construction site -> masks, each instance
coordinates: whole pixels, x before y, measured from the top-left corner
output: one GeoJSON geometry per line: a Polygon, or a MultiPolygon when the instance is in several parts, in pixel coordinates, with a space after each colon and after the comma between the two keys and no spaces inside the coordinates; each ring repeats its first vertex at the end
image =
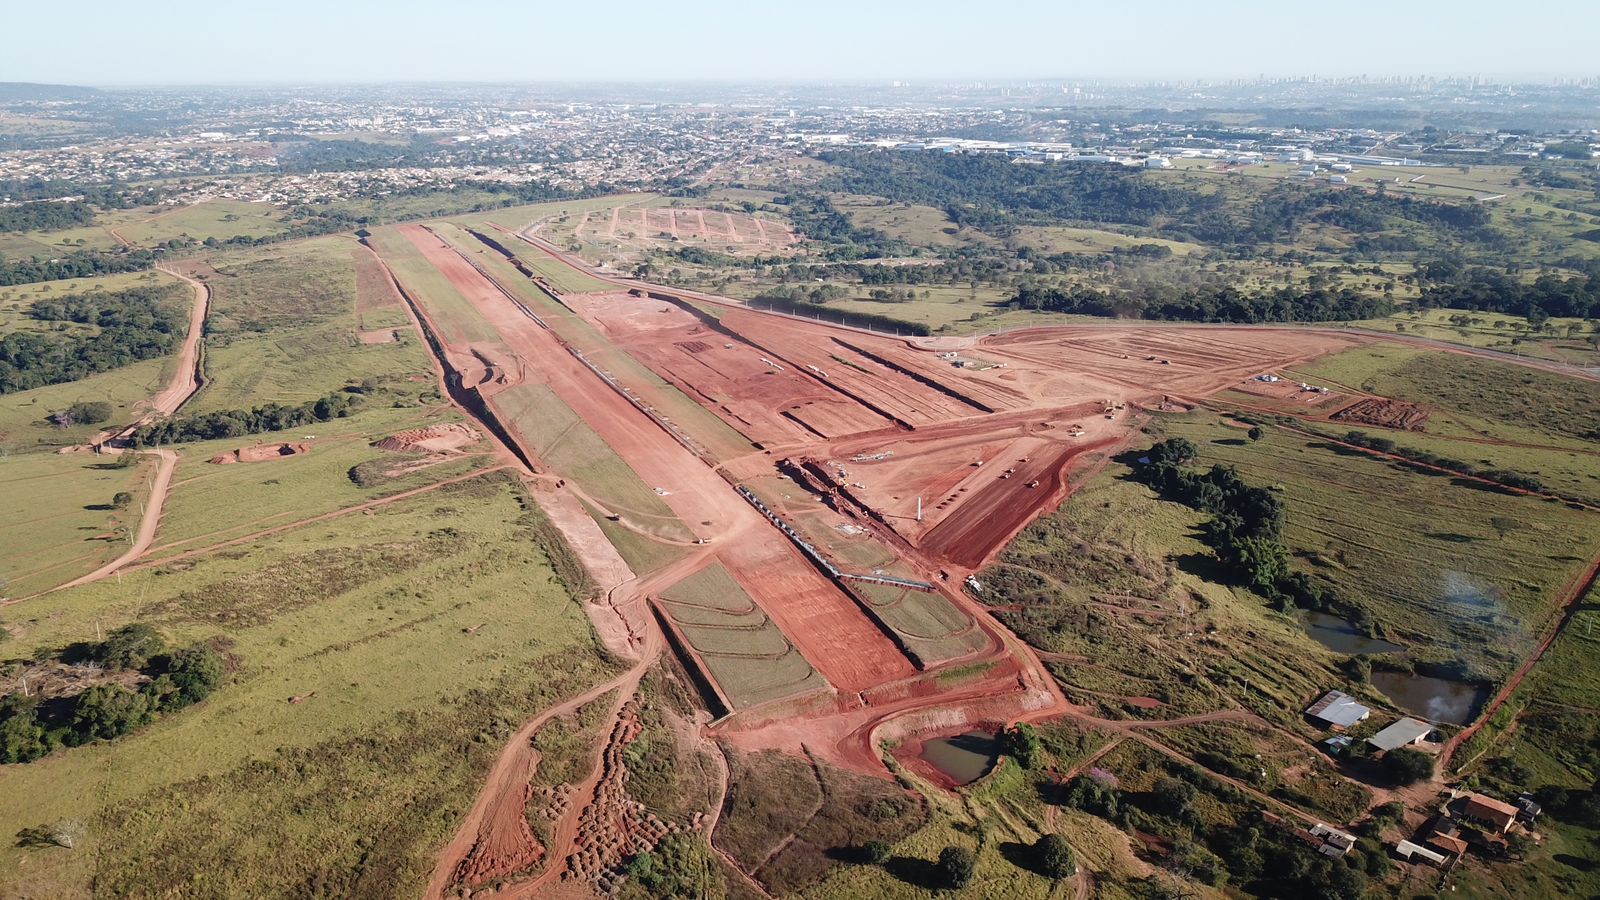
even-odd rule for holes
{"type": "MultiPolygon", "coordinates": [[[[1040,328],[975,339],[904,339],[749,309],[737,301],[612,278],[532,235],[442,226],[399,226],[376,245],[392,273],[403,256],[422,260],[442,278],[398,277],[395,283],[444,369],[453,399],[525,465],[552,517],[610,588],[589,605],[598,631],[639,666],[669,651],[690,675],[710,716],[702,734],[732,749],[802,752],[846,769],[885,776],[879,742],[954,734],[981,723],[1046,718],[1069,707],[1041,660],[985,611],[976,575],[1028,522],[1059,505],[1079,482],[1132,442],[1149,416],[1188,405],[1271,372],[1349,347],[1362,338],[1332,333],[1244,328],[1040,328]],[[604,291],[563,293],[545,276],[553,262],[608,284],[604,291]]],[[[528,846],[495,849],[510,865],[483,860],[476,833],[503,844],[528,801],[488,805],[481,804],[442,862],[435,889],[477,883],[467,875],[524,870],[515,893],[526,896],[565,868],[514,865],[541,856],[528,846]]],[[[584,846],[582,805],[555,817],[577,829],[571,850],[584,846]]],[[[609,877],[586,856],[577,868],[590,880],[609,877]]]]}

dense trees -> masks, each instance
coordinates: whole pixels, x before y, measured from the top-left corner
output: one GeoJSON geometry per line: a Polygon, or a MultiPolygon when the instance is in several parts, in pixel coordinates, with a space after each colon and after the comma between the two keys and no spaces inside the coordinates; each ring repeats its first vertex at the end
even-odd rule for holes
{"type": "Polygon", "coordinates": [[[181,319],[170,302],[173,289],[162,287],[140,287],[114,292],[94,292],[34,301],[28,315],[38,321],[92,325],[98,328],[94,334],[13,332],[0,338],[0,394],[77,380],[132,363],[169,354],[177,342],[181,319]]]}
{"type": "Polygon", "coordinates": [[[149,250],[106,251],[88,250],[76,250],[61,257],[48,259],[30,259],[11,261],[0,255],[0,286],[5,286],[44,281],[115,274],[149,269],[153,266],[156,256],[149,250]]]}
{"type": "Polygon", "coordinates": [[[113,405],[105,401],[80,401],[72,404],[65,409],[52,414],[50,418],[53,423],[64,427],[87,424],[98,424],[109,420],[114,411],[113,405]]]}
{"type": "Polygon", "coordinates": [[[49,201],[27,202],[17,205],[0,207],[0,232],[15,232],[41,230],[56,230],[91,224],[94,217],[93,208],[81,200],[49,201]]]}
{"type": "Polygon", "coordinates": [[[1213,284],[1182,290],[1172,286],[1147,285],[1131,290],[1102,290],[1086,287],[1062,287],[1024,285],[1018,289],[1010,304],[1015,308],[1079,314],[1167,320],[1225,323],[1309,322],[1340,321],[1381,317],[1394,312],[1393,302],[1347,288],[1309,287],[1287,287],[1248,295],[1229,285],[1213,284]]]}
{"type": "Polygon", "coordinates": [[[1434,768],[1433,758],[1422,751],[1406,747],[1401,747],[1385,753],[1381,761],[1382,770],[1387,777],[1396,784],[1406,786],[1432,777],[1434,768]]]}
{"type": "Polygon", "coordinates": [[[222,683],[227,666],[218,651],[202,643],[170,652],[162,636],[149,626],[137,623],[118,629],[98,643],[75,646],[57,654],[64,661],[98,666],[112,673],[133,672],[141,680],[136,690],[123,686],[121,678],[92,685],[79,694],[42,703],[38,698],[12,694],[0,699],[0,763],[24,763],[43,756],[60,746],[76,746],[96,740],[111,740],[142,727],[162,715],[202,701],[222,683]]]}
{"type": "Polygon", "coordinates": [[[1528,283],[1515,275],[1486,267],[1458,268],[1444,262],[1424,268],[1423,276],[1431,281],[1423,290],[1416,304],[1423,308],[1442,307],[1528,316],[1532,322],[1536,317],[1600,317],[1600,274],[1581,275],[1564,278],[1547,273],[1528,283]]]}
{"type": "Polygon", "coordinates": [[[1285,607],[1323,608],[1334,602],[1324,587],[1302,572],[1291,572],[1288,552],[1280,538],[1285,511],[1283,500],[1271,489],[1247,485],[1234,468],[1217,465],[1201,473],[1184,468],[1197,458],[1197,447],[1187,439],[1177,438],[1155,444],[1143,457],[1149,461],[1138,468],[1135,476],[1169,499],[1213,515],[1201,528],[1204,538],[1237,581],[1285,607]]]}
{"type": "Polygon", "coordinates": [[[1042,754],[1042,744],[1036,728],[1028,723],[1019,723],[1002,730],[999,736],[999,747],[1001,753],[1012,758],[1023,768],[1030,769],[1036,766],[1042,754]]]}
{"type": "Polygon", "coordinates": [[[1117,166],[1066,163],[1025,167],[1001,156],[925,153],[888,153],[861,151],[832,151],[821,154],[821,159],[843,169],[822,185],[830,190],[884,197],[894,201],[923,204],[942,209],[957,225],[972,225],[1003,237],[1014,224],[1052,224],[1066,220],[1151,225],[1158,215],[1193,216],[1221,204],[1216,197],[1178,189],[1117,166]]]}
{"type": "Polygon", "coordinates": [[[131,441],[135,449],[189,441],[210,440],[298,428],[348,416],[353,408],[350,394],[335,392],[320,399],[293,406],[272,403],[245,410],[228,410],[170,419],[142,426],[132,432],[131,441]]]}

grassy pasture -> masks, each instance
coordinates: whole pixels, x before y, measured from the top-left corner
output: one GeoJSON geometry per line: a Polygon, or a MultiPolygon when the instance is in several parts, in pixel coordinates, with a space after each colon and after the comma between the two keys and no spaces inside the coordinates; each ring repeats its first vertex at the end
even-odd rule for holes
{"type": "Polygon", "coordinates": [[[1374,344],[1328,356],[1295,370],[1296,374],[1381,395],[1428,405],[1434,409],[1426,431],[1446,436],[1467,437],[1592,449],[1592,433],[1600,419],[1600,393],[1594,383],[1500,362],[1406,346],[1374,344]]]}
{"type": "Polygon", "coordinates": [[[142,361],[76,381],[0,396],[0,453],[54,450],[83,442],[108,424],[129,422],[136,418],[136,406],[146,401],[168,383],[174,360],[170,358],[142,361]],[[61,428],[47,422],[47,416],[80,401],[107,401],[115,409],[109,423],[61,428]]]}
{"type": "Polygon", "coordinates": [[[155,463],[143,456],[135,467],[117,468],[110,465],[113,458],[81,454],[32,454],[0,457],[0,491],[7,499],[12,515],[0,523],[0,545],[7,549],[0,557],[0,596],[24,596],[64,583],[117,557],[128,548],[127,533],[137,528],[155,463]],[[112,495],[126,490],[136,498],[124,510],[111,507],[112,495]]]}
{"type": "MultiPolygon", "coordinates": [[[[431,368],[421,338],[405,328],[398,343],[362,344],[355,338],[360,326],[357,309],[356,267],[346,238],[328,237],[267,247],[209,254],[192,268],[212,289],[212,311],[207,324],[206,365],[208,384],[191,406],[197,412],[248,407],[268,402],[298,404],[367,378],[396,383],[420,375],[432,382],[431,368]]],[[[419,385],[418,392],[430,392],[429,385],[419,385]]]]}
{"type": "Polygon", "coordinates": [[[998,242],[992,237],[974,228],[957,226],[943,210],[928,206],[905,203],[890,203],[875,197],[835,194],[830,197],[840,211],[847,215],[856,227],[879,230],[890,237],[915,246],[939,249],[948,249],[972,246],[997,246],[998,242]]]}
{"type": "Polygon", "coordinates": [[[0,846],[0,880],[8,894],[77,897],[90,887],[123,895],[186,894],[284,896],[316,881],[338,895],[397,896],[424,882],[435,853],[468,807],[506,736],[532,713],[596,682],[608,673],[581,608],[556,584],[539,548],[517,522],[523,511],[506,485],[487,480],[384,508],[372,515],[313,526],[180,566],[139,572],[4,610],[4,621],[19,633],[5,648],[9,656],[65,644],[135,619],[154,623],[177,642],[220,637],[239,666],[208,701],[115,742],[78,748],[0,772],[0,826],[9,834],[27,826],[71,818],[85,825],[86,840],[73,853],[0,846]]]}
{"type": "Polygon", "coordinates": [[[398,431],[461,419],[453,411],[376,408],[316,425],[307,433],[274,433],[179,445],[181,457],[152,553],[157,557],[204,546],[357,504],[464,473],[484,461],[484,457],[464,457],[386,480],[380,486],[361,488],[349,477],[352,468],[373,461],[392,461],[397,468],[413,461],[370,444],[398,431]],[[259,443],[298,442],[308,434],[314,434],[310,452],[261,462],[218,465],[209,463],[210,458],[259,443]]]}
{"type": "Polygon", "coordinates": [[[1600,363],[1600,351],[1587,341],[1593,333],[1593,326],[1578,318],[1551,318],[1548,323],[1556,329],[1554,334],[1516,330],[1518,326],[1527,326],[1525,317],[1491,312],[1477,312],[1448,309],[1422,310],[1405,310],[1383,319],[1356,321],[1352,325],[1384,331],[1392,331],[1471,347],[1488,349],[1579,366],[1594,366],[1600,363]],[[1477,320],[1478,324],[1459,325],[1449,322],[1450,317],[1461,315],[1477,320]],[[1569,336],[1568,329],[1575,325],[1578,330],[1569,336]]]}
{"type": "Polygon", "coordinates": [[[1125,234],[1102,229],[1059,226],[1024,226],[1018,229],[1020,242],[1046,253],[1098,253],[1150,244],[1168,247],[1177,257],[1204,251],[1202,245],[1167,239],[1125,234]]]}
{"type": "Polygon", "coordinates": [[[1443,476],[1410,472],[1362,455],[1343,455],[1316,440],[1272,429],[1262,441],[1250,443],[1209,415],[1164,418],[1164,434],[1189,438],[1201,447],[1201,464],[1234,465],[1249,483],[1278,486],[1288,508],[1284,537],[1300,568],[1326,580],[1342,598],[1364,609],[1420,656],[1463,660],[1483,675],[1503,676],[1528,652],[1552,610],[1556,593],[1600,546],[1600,521],[1593,514],[1533,498],[1510,495],[1443,476]]]}
{"type": "Polygon", "coordinates": [[[380,228],[372,231],[369,243],[390,267],[401,284],[422,302],[435,323],[451,342],[466,341],[492,342],[497,339],[493,329],[439,271],[433,267],[407,237],[393,228],[380,228]]]}
{"type": "Polygon", "coordinates": [[[287,230],[284,212],[267,203],[256,203],[227,199],[213,199],[190,205],[162,210],[144,218],[116,226],[117,232],[134,245],[150,246],[183,236],[200,242],[212,237],[221,242],[233,237],[255,238],[275,236],[287,230]]]}
{"type": "Polygon", "coordinates": [[[649,202],[657,199],[657,195],[646,193],[632,193],[581,199],[571,199],[515,206],[489,211],[472,213],[454,217],[453,221],[470,222],[490,222],[514,230],[519,230],[543,219],[578,214],[588,211],[607,210],[615,206],[649,202]]]}

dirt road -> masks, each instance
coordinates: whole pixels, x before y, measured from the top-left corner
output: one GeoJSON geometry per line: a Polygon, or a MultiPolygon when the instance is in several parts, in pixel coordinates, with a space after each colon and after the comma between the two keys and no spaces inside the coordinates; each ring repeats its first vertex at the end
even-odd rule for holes
{"type": "Polygon", "coordinates": [[[33,597],[94,582],[117,572],[121,568],[143,556],[152,544],[160,519],[178,457],[171,449],[160,448],[149,452],[158,457],[158,465],[151,487],[150,497],[144,506],[138,529],[128,550],[116,559],[90,573],[33,597]]]}
{"type": "Polygon", "coordinates": [[[160,270],[187,283],[195,292],[186,335],[177,358],[177,367],[168,386],[149,400],[147,411],[138,424],[157,417],[173,415],[203,387],[203,376],[200,370],[200,349],[211,299],[210,287],[169,267],[161,266],[160,270]]]}

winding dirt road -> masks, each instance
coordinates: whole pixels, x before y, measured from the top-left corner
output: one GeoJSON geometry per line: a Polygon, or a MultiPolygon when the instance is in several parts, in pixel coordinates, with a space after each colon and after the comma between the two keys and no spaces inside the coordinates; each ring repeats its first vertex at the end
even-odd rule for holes
{"type": "MultiPolygon", "coordinates": [[[[145,412],[132,423],[114,433],[100,433],[89,446],[98,450],[112,439],[124,438],[139,426],[155,419],[176,414],[203,386],[204,380],[200,370],[200,348],[210,304],[210,290],[205,284],[168,267],[160,266],[160,270],[190,285],[195,295],[190,313],[187,333],[178,353],[175,370],[167,386],[145,402],[145,412]]],[[[117,558],[90,573],[29,597],[8,601],[8,605],[45,594],[94,582],[110,575],[143,556],[152,545],[179,457],[171,449],[159,448],[146,452],[158,457],[158,465],[137,531],[128,550],[117,558]]],[[[68,448],[81,451],[88,448],[68,448]]]]}

